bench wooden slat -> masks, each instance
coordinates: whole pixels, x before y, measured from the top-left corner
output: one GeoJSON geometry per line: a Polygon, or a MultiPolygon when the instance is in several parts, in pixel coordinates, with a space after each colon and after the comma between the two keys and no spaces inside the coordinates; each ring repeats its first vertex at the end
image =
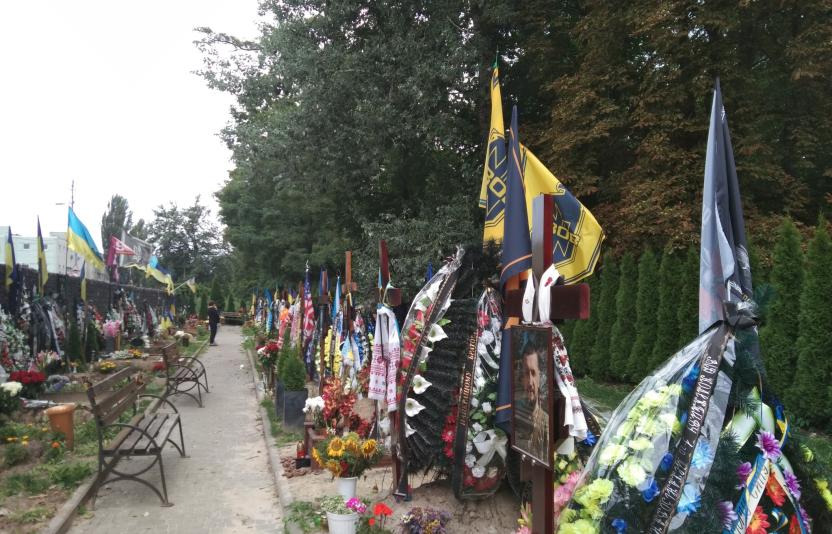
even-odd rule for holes
{"type": "Polygon", "coordinates": [[[164,447],[164,444],[169,437],[172,431],[178,422],[180,417],[176,414],[167,414],[169,415],[153,436],[159,448],[154,447],[152,442],[147,436],[143,435],[141,439],[136,443],[132,452],[141,452],[144,454],[151,454],[164,447]]]}
{"type": "Polygon", "coordinates": [[[144,390],[145,384],[133,381],[109,397],[99,402],[99,405],[94,408],[94,412],[101,420],[106,425],[116,422],[122,414],[136,402],[139,394],[144,390]]]}
{"type": "Polygon", "coordinates": [[[132,366],[128,366],[111,375],[100,382],[89,387],[87,393],[91,401],[97,400],[98,396],[110,390],[116,384],[125,379],[129,378],[139,370],[132,366]]]}
{"type": "MultiPolygon", "coordinates": [[[[155,435],[167,418],[167,414],[161,413],[154,413],[154,414],[147,416],[137,425],[143,430],[155,437],[155,435]]],[[[145,436],[142,432],[134,432],[129,439],[120,444],[119,448],[127,450],[132,450],[136,448],[136,444],[145,436]]]]}
{"type": "MultiPolygon", "coordinates": [[[[117,450],[121,445],[131,434],[136,431],[132,428],[125,428],[120,429],[119,433],[106,444],[103,450],[106,452],[111,452],[117,450]]],[[[131,426],[139,426],[145,414],[138,414],[126,423],[131,426]]]]}

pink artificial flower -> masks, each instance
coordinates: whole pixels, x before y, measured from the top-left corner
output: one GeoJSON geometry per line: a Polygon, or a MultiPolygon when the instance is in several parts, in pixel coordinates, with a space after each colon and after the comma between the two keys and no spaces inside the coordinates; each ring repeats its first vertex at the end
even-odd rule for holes
{"type": "Polygon", "coordinates": [[[767,459],[774,461],[780,457],[781,453],[779,444],[774,435],[770,432],[763,430],[757,434],[757,447],[763,452],[763,456],[767,459]]]}

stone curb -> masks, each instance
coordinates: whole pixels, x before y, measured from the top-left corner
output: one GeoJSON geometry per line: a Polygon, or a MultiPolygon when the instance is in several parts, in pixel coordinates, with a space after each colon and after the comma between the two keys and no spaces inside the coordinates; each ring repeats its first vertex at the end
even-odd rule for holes
{"type": "MultiPolygon", "coordinates": [[[[91,477],[74,491],[68,500],[64,502],[50,521],[48,525],[41,530],[39,534],[62,534],[67,531],[76,515],[78,508],[90,499],[92,495],[97,474],[91,477]]],[[[203,353],[208,346],[208,340],[204,340],[199,348],[193,353],[192,357],[197,357],[203,353]]],[[[282,468],[278,461],[278,466],[280,466],[282,475],[282,468]]],[[[153,401],[158,404],[161,401],[153,401]]]]}
{"type": "Polygon", "coordinates": [[[287,506],[293,502],[293,497],[287,481],[284,475],[279,453],[278,449],[270,433],[270,422],[267,411],[261,404],[264,397],[257,385],[258,377],[254,359],[251,349],[245,349],[252,372],[252,378],[258,405],[259,412],[262,422],[263,434],[275,483],[277,488],[282,517],[286,518],[287,506]]]}

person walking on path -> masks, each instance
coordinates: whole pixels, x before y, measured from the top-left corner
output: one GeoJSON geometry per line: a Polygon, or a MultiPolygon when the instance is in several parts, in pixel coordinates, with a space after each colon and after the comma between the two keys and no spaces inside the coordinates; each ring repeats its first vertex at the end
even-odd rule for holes
{"type": "Polygon", "coordinates": [[[216,346],[215,339],[217,334],[218,326],[220,321],[220,317],[218,309],[214,301],[209,301],[208,308],[208,317],[210,333],[210,338],[209,342],[211,346],[216,346]]]}

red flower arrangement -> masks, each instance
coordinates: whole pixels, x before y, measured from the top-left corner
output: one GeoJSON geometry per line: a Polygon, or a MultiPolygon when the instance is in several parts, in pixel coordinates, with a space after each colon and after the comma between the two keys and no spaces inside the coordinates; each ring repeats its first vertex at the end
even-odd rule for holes
{"type": "Polygon", "coordinates": [[[46,381],[46,377],[45,374],[39,371],[15,371],[10,374],[9,380],[19,382],[25,386],[28,385],[39,385],[46,381]]]}
{"type": "Polygon", "coordinates": [[[325,425],[330,428],[345,429],[356,433],[362,438],[368,437],[373,421],[362,419],[357,413],[352,412],[358,396],[353,392],[344,393],[341,380],[337,378],[329,378],[326,383],[322,395],[324,403],[322,414],[325,425]]]}

